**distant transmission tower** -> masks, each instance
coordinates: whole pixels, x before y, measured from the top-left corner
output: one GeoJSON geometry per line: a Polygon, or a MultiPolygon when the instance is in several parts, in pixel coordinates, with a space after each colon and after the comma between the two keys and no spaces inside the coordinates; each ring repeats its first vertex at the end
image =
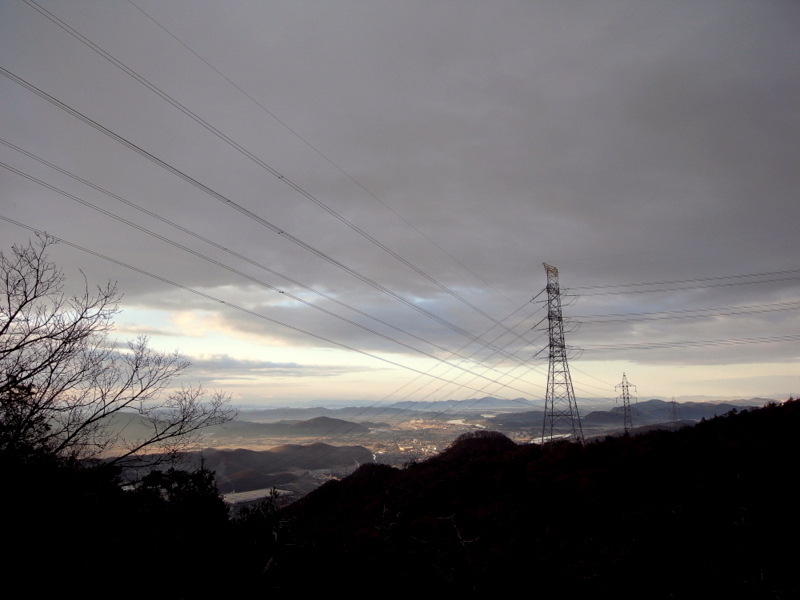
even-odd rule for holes
{"type": "Polygon", "coordinates": [[[678,407],[673,395],[671,403],[671,416],[673,427],[677,428],[677,424],[679,419],[678,407]]]}
{"type": "Polygon", "coordinates": [[[629,383],[625,373],[623,373],[622,382],[616,386],[615,389],[621,388],[622,394],[617,398],[622,400],[623,406],[624,432],[627,433],[633,428],[632,416],[630,403],[631,399],[630,392],[630,388],[636,390],[636,386],[629,383]]]}
{"type": "Polygon", "coordinates": [[[544,263],[547,276],[549,351],[549,366],[544,418],[541,443],[562,437],[569,437],[583,443],[584,439],[567,360],[561,304],[561,298],[557,268],[544,263]]]}

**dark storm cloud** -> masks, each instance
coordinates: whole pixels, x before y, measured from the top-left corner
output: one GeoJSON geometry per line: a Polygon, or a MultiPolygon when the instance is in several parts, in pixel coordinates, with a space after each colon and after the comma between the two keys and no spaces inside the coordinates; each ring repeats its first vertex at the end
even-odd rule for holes
{"type": "MultiPolygon", "coordinates": [[[[43,6],[323,202],[470,302],[499,318],[521,305],[544,286],[543,260],[560,267],[564,287],[737,275],[797,268],[795,224],[800,220],[799,112],[800,9],[791,2],[381,3],[161,3],[137,0],[139,6],[244,89],[420,231],[416,232],[126,2],[42,2],[43,6]]],[[[492,324],[357,234],[157,97],[23,3],[2,7],[3,66],[327,255],[469,331],[482,332],[492,324]]],[[[3,138],[226,247],[442,346],[458,348],[463,338],[256,223],[3,78],[3,138]]],[[[270,291],[2,170],[3,214],[193,288],[366,351],[409,352],[390,341],[286,300],[270,291]]],[[[59,258],[97,280],[118,280],[128,303],[174,309],[221,310],[229,328],[299,344],[322,343],[301,333],[253,318],[63,247],[59,258]]],[[[576,346],[644,339],[667,341],[775,336],[798,327],[796,312],[737,318],[585,328],[576,333],[576,346]]],[[[138,212],[2,146],[0,159],[201,253],[386,333],[384,328],[138,212]]],[[[564,313],[636,312],[763,303],[798,298],[798,280],[634,297],[586,297],[564,313]]],[[[753,346],[726,346],[710,355],[707,348],[605,354],[647,362],[792,360],[798,344],[762,347],[754,359],[753,346]]],[[[30,234],[0,223],[5,240],[23,240],[30,234]]]]}

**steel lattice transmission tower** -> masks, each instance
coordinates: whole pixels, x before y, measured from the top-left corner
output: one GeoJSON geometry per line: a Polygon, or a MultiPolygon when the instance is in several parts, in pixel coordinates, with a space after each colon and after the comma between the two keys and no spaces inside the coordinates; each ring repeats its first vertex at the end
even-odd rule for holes
{"type": "Polygon", "coordinates": [[[677,428],[677,426],[679,419],[679,415],[678,406],[673,395],[671,403],[671,416],[673,427],[677,428]]]}
{"type": "Polygon", "coordinates": [[[547,276],[548,313],[549,353],[549,366],[544,418],[541,443],[566,436],[584,443],[583,433],[567,359],[561,303],[561,296],[557,268],[544,263],[547,276]]]}
{"type": "Polygon", "coordinates": [[[636,386],[629,383],[625,373],[623,373],[622,382],[615,387],[615,389],[621,389],[622,393],[618,398],[618,400],[622,400],[623,406],[624,430],[627,434],[633,427],[632,415],[630,403],[631,399],[635,399],[630,396],[630,388],[633,388],[636,392],[636,386]]]}

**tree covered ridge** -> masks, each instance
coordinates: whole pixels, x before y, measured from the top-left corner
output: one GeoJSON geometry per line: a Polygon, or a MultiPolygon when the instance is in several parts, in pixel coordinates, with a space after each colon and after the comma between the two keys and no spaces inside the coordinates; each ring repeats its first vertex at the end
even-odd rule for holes
{"type": "Polygon", "coordinates": [[[548,447],[516,444],[497,432],[482,431],[462,436],[439,455],[401,469],[369,463],[341,481],[328,483],[294,504],[279,510],[274,497],[235,516],[228,515],[210,472],[156,471],[128,490],[119,485],[119,467],[55,457],[51,454],[0,454],[0,471],[7,482],[2,506],[19,528],[7,538],[14,551],[2,564],[5,581],[26,583],[45,593],[75,589],[89,597],[104,595],[184,598],[251,593],[322,592],[343,584],[354,598],[383,593],[518,593],[521,588],[570,597],[605,592],[620,596],[789,598],[799,590],[793,545],[800,528],[793,500],[798,448],[793,436],[800,422],[800,401],[733,413],[685,429],[606,439],[582,447],[565,441],[548,447]]]}
{"type": "Polygon", "coordinates": [[[702,593],[750,597],[787,597],[799,591],[793,544],[800,529],[793,505],[798,446],[794,439],[800,420],[800,402],[792,401],[756,410],[733,412],[675,432],[657,431],[639,436],[610,438],[583,446],[563,442],[544,449],[537,445],[517,445],[498,433],[484,432],[461,437],[444,453],[401,470],[368,464],[345,480],[329,483],[280,513],[287,526],[268,584],[285,588],[306,569],[334,577],[358,565],[358,580],[377,584],[391,580],[392,589],[427,589],[468,593],[518,589],[520,584],[542,591],[584,593],[606,592],[641,597],[687,597],[702,593]]]}

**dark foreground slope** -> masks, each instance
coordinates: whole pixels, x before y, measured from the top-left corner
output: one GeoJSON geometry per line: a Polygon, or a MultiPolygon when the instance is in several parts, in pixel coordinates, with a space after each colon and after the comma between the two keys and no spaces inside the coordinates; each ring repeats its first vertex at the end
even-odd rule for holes
{"type": "Polygon", "coordinates": [[[798,591],[797,539],[800,532],[795,489],[800,451],[796,438],[800,417],[800,401],[719,417],[676,432],[659,431],[640,436],[609,439],[582,447],[562,442],[545,451],[537,445],[519,446],[498,433],[484,432],[462,436],[443,454],[402,470],[367,464],[343,481],[329,483],[283,511],[271,522],[279,541],[260,558],[269,567],[252,583],[264,590],[327,589],[344,586],[358,598],[383,591],[415,593],[461,592],[553,593],[568,597],[607,591],[617,597],[793,597],[798,591]]]}
{"type": "Polygon", "coordinates": [[[0,453],[0,470],[6,483],[0,495],[0,509],[6,520],[6,550],[0,573],[11,593],[40,596],[183,598],[256,597],[344,590],[348,598],[490,594],[578,597],[694,598],[790,598],[798,596],[797,542],[800,528],[795,491],[800,452],[795,433],[800,425],[800,401],[705,420],[693,428],[608,439],[582,447],[564,442],[544,449],[536,445],[518,445],[498,433],[482,432],[461,437],[443,454],[401,470],[378,464],[365,465],[348,478],[325,485],[282,511],[269,501],[229,518],[210,471],[155,471],[130,490],[120,486],[118,472],[104,464],[93,466],[32,454],[0,453]]]}

